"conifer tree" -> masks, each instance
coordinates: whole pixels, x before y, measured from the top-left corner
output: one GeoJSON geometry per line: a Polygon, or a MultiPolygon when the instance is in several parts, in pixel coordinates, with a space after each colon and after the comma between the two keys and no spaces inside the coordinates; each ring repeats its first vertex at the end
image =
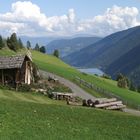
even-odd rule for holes
{"type": "Polygon", "coordinates": [[[26,46],[29,50],[31,48],[31,44],[30,41],[27,41],[26,46]]]}
{"type": "Polygon", "coordinates": [[[40,51],[40,45],[39,47],[38,43],[36,43],[34,50],[39,51],[40,51]]]}
{"type": "Polygon", "coordinates": [[[19,42],[19,47],[20,49],[24,48],[24,46],[20,38],[19,37],[18,44],[19,42]]]}
{"type": "Polygon", "coordinates": [[[58,58],[59,58],[59,52],[56,48],[56,51],[55,49],[53,55],[58,58]]]}
{"type": "Polygon", "coordinates": [[[45,46],[41,46],[43,47],[40,47],[40,52],[45,53],[46,53],[46,49],[45,46]]]}
{"type": "Polygon", "coordinates": [[[0,49],[1,49],[5,46],[4,43],[2,36],[0,36],[0,49]]]}
{"type": "Polygon", "coordinates": [[[10,49],[14,51],[17,51],[20,47],[19,43],[17,39],[16,33],[14,33],[9,37],[11,38],[7,38],[7,44],[10,49]]]}

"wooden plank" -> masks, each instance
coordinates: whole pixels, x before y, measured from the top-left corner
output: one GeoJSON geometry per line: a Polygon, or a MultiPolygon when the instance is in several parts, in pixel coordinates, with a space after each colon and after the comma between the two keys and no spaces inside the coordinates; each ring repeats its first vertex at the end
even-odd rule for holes
{"type": "Polygon", "coordinates": [[[113,110],[122,109],[126,107],[126,105],[122,105],[124,104],[117,106],[119,105],[116,105],[108,107],[105,108],[108,110],[113,110]]]}
{"type": "Polygon", "coordinates": [[[63,93],[57,92],[53,92],[51,93],[57,96],[61,96],[70,97],[74,97],[74,94],[72,93],[63,93]]]}
{"type": "Polygon", "coordinates": [[[122,101],[118,101],[114,102],[106,103],[95,105],[96,108],[108,107],[109,106],[120,104],[122,104],[122,101]]]}
{"type": "Polygon", "coordinates": [[[73,102],[69,101],[67,101],[68,106],[69,105],[78,106],[82,106],[82,103],[73,102]]]}
{"type": "Polygon", "coordinates": [[[99,101],[99,104],[108,103],[113,102],[118,100],[115,98],[108,99],[106,98],[102,98],[96,101],[99,101]]]}

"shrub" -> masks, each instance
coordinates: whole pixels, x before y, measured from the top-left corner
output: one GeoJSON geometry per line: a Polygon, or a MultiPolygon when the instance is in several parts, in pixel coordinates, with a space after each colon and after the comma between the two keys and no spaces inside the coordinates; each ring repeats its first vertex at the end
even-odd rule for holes
{"type": "Polygon", "coordinates": [[[104,75],[102,77],[106,79],[111,79],[111,76],[106,74],[102,74],[104,75]]]}
{"type": "Polygon", "coordinates": [[[84,106],[87,106],[87,101],[84,99],[82,102],[83,107],[84,106]]]}
{"type": "Polygon", "coordinates": [[[81,73],[86,76],[88,75],[88,74],[84,72],[81,73]]]}
{"type": "Polygon", "coordinates": [[[47,93],[48,97],[52,99],[54,98],[54,95],[51,90],[48,90],[47,93]]]}
{"type": "Polygon", "coordinates": [[[140,86],[137,87],[137,92],[140,93],[140,86]]]}
{"type": "Polygon", "coordinates": [[[127,88],[127,82],[125,78],[121,79],[119,79],[117,85],[119,86],[117,87],[123,88],[127,88]]]}
{"type": "Polygon", "coordinates": [[[136,88],[132,82],[131,83],[129,89],[129,90],[134,91],[136,91],[136,88]]]}
{"type": "Polygon", "coordinates": [[[53,55],[58,58],[59,58],[59,52],[56,48],[56,50],[54,50],[53,55]]]}
{"type": "Polygon", "coordinates": [[[23,84],[18,87],[18,91],[24,92],[28,92],[31,91],[31,86],[27,84],[23,84]]]}
{"type": "Polygon", "coordinates": [[[53,87],[55,92],[67,92],[71,93],[73,91],[71,89],[62,85],[63,86],[55,86],[53,87]]]}
{"type": "Polygon", "coordinates": [[[8,90],[13,89],[8,85],[0,85],[0,89],[3,89],[8,90]]]}
{"type": "Polygon", "coordinates": [[[48,88],[48,85],[44,83],[35,83],[31,84],[31,87],[36,89],[40,88],[38,89],[44,89],[48,88]]]}
{"type": "Polygon", "coordinates": [[[117,75],[116,81],[120,81],[119,80],[124,78],[123,74],[120,73],[118,74],[117,75]]]}
{"type": "Polygon", "coordinates": [[[130,82],[128,78],[122,74],[121,73],[117,75],[117,79],[116,80],[118,81],[117,85],[119,86],[117,87],[124,88],[128,88],[130,84],[130,82]]]}

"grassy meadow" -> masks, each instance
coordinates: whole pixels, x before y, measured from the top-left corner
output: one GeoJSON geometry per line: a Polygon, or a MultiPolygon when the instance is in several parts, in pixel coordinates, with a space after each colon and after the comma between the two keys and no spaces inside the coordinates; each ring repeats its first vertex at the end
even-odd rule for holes
{"type": "Polygon", "coordinates": [[[139,128],[140,126],[140,117],[129,115],[127,113],[112,111],[97,110],[92,108],[77,107],[71,106],[67,106],[65,102],[62,102],[49,99],[45,96],[33,93],[23,93],[5,90],[0,90],[0,140],[20,140],[42,140],[46,139],[53,140],[92,140],[90,139],[99,140],[139,140],[140,134],[139,128]]]}
{"type": "MultiPolygon", "coordinates": [[[[125,113],[116,111],[112,111],[100,110],[92,108],[81,107],[67,106],[65,101],[60,101],[52,100],[45,96],[40,94],[34,93],[27,93],[19,92],[8,90],[0,89],[0,140],[42,140],[46,139],[51,140],[92,140],[90,139],[99,140],[139,140],[140,134],[139,127],[140,129],[140,117],[135,116],[125,113]]],[[[39,68],[59,75],[73,81],[75,76],[78,76],[87,81],[92,82],[97,85],[111,91],[114,91],[114,94],[120,94],[123,98],[127,100],[131,100],[139,105],[140,99],[139,94],[131,91],[118,88],[115,81],[108,80],[94,76],[88,75],[84,75],[55,57],[49,55],[45,55],[38,52],[32,51],[33,59],[39,68]]],[[[14,53],[6,50],[3,52],[0,51],[0,55],[13,55],[14,53]]],[[[98,94],[88,89],[84,89],[89,91],[93,95],[99,96],[98,94]]]]}

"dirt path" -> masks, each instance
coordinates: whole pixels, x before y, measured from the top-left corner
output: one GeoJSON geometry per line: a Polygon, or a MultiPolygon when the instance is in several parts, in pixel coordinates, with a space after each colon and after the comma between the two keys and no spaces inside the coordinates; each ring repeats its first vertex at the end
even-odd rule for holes
{"type": "Polygon", "coordinates": [[[57,75],[44,71],[40,70],[40,72],[43,77],[47,77],[50,76],[59,80],[60,82],[61,83],[68,87],[72,90],[75,95],[81,97],[83,99],[91,99],[95,100],[95,97],[91,95],[85,91],[75,84],[70,81],[63,78],[57,75]]]}
{"type": "Polygon", "coordinates": [[[122,111],[124,112],[128,112],[127,113],[137,116],[140,116],[140,111],[128,108],[126,108],[122,111]]]}
{"type": "MultiPolygon", "coordinates": [[[[82,89],[78,86],[70,81],[59,76],[45,71],[40,70],[40,72],[43,77],[47,77],[50,76],[59,80],[60,82],[61,83],[68,87],[72,90],[75,95],[81,97],[83,99],[90,99],[94,100],[97,98],[91,95],[87,92],[82,89]]],[[[132,109],[127,108],[126,107],[123,111],[136,116],[140,116],[140,111],[132,109]]]]}

